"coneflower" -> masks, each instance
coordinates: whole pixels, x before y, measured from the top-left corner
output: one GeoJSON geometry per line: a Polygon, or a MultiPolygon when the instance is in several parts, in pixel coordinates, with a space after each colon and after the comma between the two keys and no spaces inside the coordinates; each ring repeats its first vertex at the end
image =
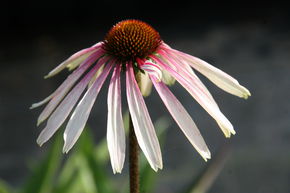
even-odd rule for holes
{"type": "Polygon", "coordinates": [[[121,173],[125,157],[125,135],[122,116],[121,103],[121,83],[120,78],[121,74],[126,74],[126,91],[129,110],[137,140],[151,167],[156,171],[162,168],[162,158],[159,143],[150,117],[141,93],[146,94],[146,87],[152,83],[166,107],[180,128],[193,146],[205,160],[210,159],[211,154],[195,123],[182,105],[166,85],[171,85],[176,79],[204,109],[214,118],[226,137],[230,137],[235,131],[231,123],[223,114],[210,93],[201,81],[196,75],[194,71],[198,71],[223,90],[239,97],[246,98],[250,96],[250,92],[229,75],[204,61],[200,59],[174,49],[163,42],[158,32],[149,25],[139,20],[124,20],[113,26],[102,41],[90,47],[77,52],[50,72],[46,77],[52,77],[66,68],[73,71],[59,87],[59,88],[43,101],[32,105],[32,108],[48,103],[38,118],[38,125],[47,119],[46,126],[39,135],[37,141],[40,146],[48,141],[68,117],[70,117],[64,133],[64,142],[63,152],[68,152],[76,142],[83,130],[93,105],[104,82],[111,70],[113,72],[109,86],[108,97],[107,140],[113,172],[121,173]]]}

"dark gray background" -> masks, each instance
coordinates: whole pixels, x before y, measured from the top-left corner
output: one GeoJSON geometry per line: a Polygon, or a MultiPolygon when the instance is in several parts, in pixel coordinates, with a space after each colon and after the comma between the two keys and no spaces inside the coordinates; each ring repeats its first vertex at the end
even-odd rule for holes
{"type": "MultiPolygon", "coordinates": [[[[211,150],[213,155],[225,144],[230,145],[230,156],[224,168],[209,192],[244,192],[279,193],[290,192],[290,139],[290,102],[290,68],[289,64],[290,44],[288,7],[280,2],[273,3],[243,2],[236,1],[232,3],[191,2],[181,1],[170,3],[166,1],[89,1],[85,2],[69,1],[56,2],[50,1],[24,1],[20,3],[9,3],[1,7],[0,65],[0,177],[15,186],[20,185],[28,174],[29,161],[41,159],[47,145],[43,148],[39,148],[35,141],[40,131],[36,126],[36,121],[41,109],[29,111],[29,105],[46,97],[60,84],[67,74],[66,72],[46,81],[42,77],[50,70],[73,53],[102,40],[107,30],[119,20],[131,18],[140,19],[150,24],[159,31],[164,41],[174,48],[199,57],[213,64],[236,78],[251,91],[252,95],[248,100],[239,99],[222,91],[200,75],[225,114],[236,128],[237,135],[228,140],[224,138],[222,133],[212,119],[190,96],[180,85],[176,84],[171,88],[187,109],[199,127],[211,150]]],[[[162,105],[161,101],[155,92],[145,100],[153,120],[165,115],[173,122],[168,132],[166,145],[163,149],[164,168],[159,174],[157,192],[178,192],[206,165],[185,138],[162,105]]],[[[89,124],[94,129],[96,143],[105,136],[106,126],[106,110],[107,83],[98,98],[90,117],[89,124]]],[[[125,101],[123,109],[127,109],[125,101]]],[[[107,172],[111,172],[110,166],[107,172]]]]}

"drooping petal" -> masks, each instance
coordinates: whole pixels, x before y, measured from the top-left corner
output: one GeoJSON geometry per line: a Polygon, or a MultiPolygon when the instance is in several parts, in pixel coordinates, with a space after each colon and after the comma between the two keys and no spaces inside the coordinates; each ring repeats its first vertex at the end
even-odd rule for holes
{"type": "Polygon", "coordinates": [[[158,65],[153,63],[154,62],[146,61],[141,67],[141,69],[146,71],[147,72],[151,75],[155,76],[158,81],[161,81],[162,77],[162,72],[159,66],[158,65]]]}
{"type": "Polygon", "coordinates": [[[159,53],[164,60],[163,60],[165,63],[169,65],[175,70],[182,76],[189,80],[193,84],[203,92],[205,93],[205,94],[212,103],[214,105],[218,108],[219,108],[216,102],[211,94],[206,87],[194,72],[190,66],[186,61],[179,61],[175,55],[163,51],[159,51],[161,52],[159,53]]]}
{"type": "Polygon", "coordinates": [[[64,99],[56,109],[51,115],[48,120],[46,126],[42,131],[39,136],[37,140],[37,143],[41,146],[47,141],[50,139],[50,138],[64,122],[77,102],[83,92],[91,79],[103,63],[98,62],[86,75],[71,91],[64,99]]]}
{"type": "Polygon", "coordinates": [[[121,65],[116,65],[110,82],[108,94],[108,102],[107,100],[108,107],[107,130],[107,141],[110,157],[112,168],[114,173],[121,173],[123,166],[125,158],[125,134],[124,130],[122,114],[121,105],[121,94],[120,75],[121,65]]]}
{"type": "MultiPolygon", "coordinates": [[[[152,83],[147,72],[145,70],[144,72],[138,71],[135,75],[135,77],[138,83],[139,88],[143,96],[146,97],[150,95],[152,88],[152,83]]],[[[138,65],[139,68],[141,68],[142,64],[143,66],[146,60],[144,59],[137,58],[136,61],[138,65]]]]}
{"type": "Polygon", "coordinates": [[[158,168],[162,169],[162,159],[161,152],[157,136],[156,135],[153,124],[150,117],[143,98],[138,87],[138,85],[135,79],[132,64],[129,63],[127,66],[126,77],[126,85],[127,97],[130,114],[131,115],[135,133],[139,144],[151,167],[157,172],[158,168]]]}
{"type": "Polygon", "coordinates": [[[144,73],[140,71],[135,75],[137,81],[138,81],[139,85],[138,83],[141,92],[144,97],[146,97],[150,95],[152,88],[152,83],[147,72],[145,70],[144,73]]]}
{"type": "Polygon", "coordinates": [[[238,81],[226,73],[219,69],[202,60],[198,58],[181,52],[176,50],[173,51],[180,57],[180,60],[185,60],[195,69],[205,76],[220,88],[229,93],[246,99],[251,95],[248,89],[240,85],[238,81]]]}
{"type": "Polygon", "coordinates": [[[79,57],[73,61],[68,64],[67,64],[66,68],[67,67],[69,71],[71,71],[78,67],[86,58],[95,52],[95,50],[92,50],[92,51],[85,54],[79,57]]]}
{"type": "MultiPolygon", "coordinates": [[[[166,53],[165,54],[162,50],[160,54],[160,55],[165,58],[167,63],[173,67],[174,67],[176,71],[184,77],[185,77],[190,80],[190,82],[195,84],[195,86],[204,92],[208,98],[207,99],[214,105],[219,109],[219,107],[218,105],[211,94],[206,87],[194,72],[188,62],[184,60],[181,60],[181,61],[177,59],[177,56],[165,50],[166,53]]],[[[222,124],[218,122],[217,123],[221,129],[227,138],[231,136],[231,131],[230,131],[222,124]]]]}
{"type": "Polygon", "coordinates": [[[38,125],[42,122],[49,117],[49,116],[60,102],[71,88],[74,84],[82,75],[91,65],[93,63],[98,59],[99,55],[92,55],[85,60],[82,65],[70,74],[64,82],[60,85],[56,91],[54,91],[52,99],[50,101],[41,113],[38,118],[38,120],[37,125],[38,125]]]}
{"type": "Polygon", "coordinates": [[[102,73],[104,66],[104,65],[100,67],[99,70],[98,70],[90,81],[88,85],[88,87],[90,87],[97,77],[102,73]]]}
{"type": "MultiPolygon", "coordinates": [[[[232,125],[228,120],[221,112],[211,100],[209,100],[207,95],[201,90],[197,87],[193,85],[191,81],[186,77],[181,76],[178,72],[173,69],[168,65],[167,65],[159,58],[155,56],[151,56],[158,64],[166,70],[184,87],[195,99],[218,123],[219,125],[222,129],[223,132],[225,128],[226,130],[230,131],[229,133],[235,134],[235,132],[232,125]]],[[[230,137],[228,134],[228,132],[224,132],[224,133],[226,137],[230,137]]]]}
{"type": "Polygon", "coordinates": [[[162,70],[162,82],[166,83],[165,84],[170,86],[174,84],[175,83],[175,79],[165,70],[162,70]]]}
{"type": "Polygon", "coordinates": [[[76,67],[82,62],[89,56],[95,52],[100,48],[101,44],[102,43],[99,43],[89,48],[83,49],[69,57],[68,59],[63,62],[51,71],[44,77],[47,78],[51,77],[53,76],[60,72],[67,67],[68,67],[71,69],[75,68],[76,67]]]}
{"type": "Polygon", "coordinates": [[[180,102],[178,100],[164,84],[163,82],[158,81],[157,82],[155,77],[151,76],[151,79],[157,91],[164,103],[170,113],[185,135],[194,147],[200,154],[203,158],[206,161],[211,158],[210,152],[207,146],[196,125],[180,102]]]}
{"type": "Polygon", "coordinates": [[[112,63],[107,63],[102,73],[95,81],[87,91],[81,100],[78,104],[71,117],[66,127],[64,134],[64,139],[65,143],[63,148],[63,152],[67,153],[72,147],[75,143],[79,137],[82,131],[83,130],[89,116],[89,114],[98,94],[105,80],[109,73],[112,66],[112,63]]]}

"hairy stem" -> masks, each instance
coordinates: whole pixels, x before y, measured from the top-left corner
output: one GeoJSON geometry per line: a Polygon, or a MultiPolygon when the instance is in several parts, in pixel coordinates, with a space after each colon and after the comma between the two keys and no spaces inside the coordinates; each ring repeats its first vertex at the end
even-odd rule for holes
{"type": "Polygon", "coordinates": [[[139,193],[139,157],[138,159],[139,149],[137,139],[134,131],[134,127],[132,123],[131,116],[129,116],[129,165],[130,183],[130,193],[139,193]]]}

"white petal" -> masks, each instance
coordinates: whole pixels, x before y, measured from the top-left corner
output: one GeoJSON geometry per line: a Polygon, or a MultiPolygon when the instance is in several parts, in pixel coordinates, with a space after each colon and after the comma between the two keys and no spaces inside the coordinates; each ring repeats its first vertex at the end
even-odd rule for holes
{"type": "Polygon", "coordinates": [[[111,64],[107,64],[103,72],[96,80],[88,90],[79,103],[73,113],[66,127],[64,134],[64,139],[65,143],[63,148],[63,152],[67,153],[72,147],[75,143],[79,137],[82,131],[83,130],[89,116],[89,114],[98,94],[111,68],[111,64]]]}
{"type": "Polygon", "coordinates": [[[141,92],[144,97],[146,97],[150,95],[152,88],[152,83],[147,72],[145,70],[143,74],[140,70],[136,75],[136,79],[138,82],[139,87],[141,92]]]}
{"type": "Polygon", "coordinates": [[[111,81],[109,87],[107,105],[108,103],[108,108],[107,131],[107,141],[110,157],[112,168],[114,173],[121,173],[123,166],[125,158],[125,134],[124,130],[122,114],[121,105],[121,97],[120,74],[121,66],[117,65],[112,76],[111,81]]]}
{"type": "Polygon", "coordinates": [[[31,105],[30,109],[33,109],[43,105],[49,101],[53,96],[53,94],[51,94],[51,95],[47,97],[43,100],[39,102],[35,103],[31,105]]]}
{"type": "Polygon", "coordinates": [[[211,158],[210,152],[207,146],[196,125],[180,102],[178,100],[165,85],[161,82],[157,82],[155,78],[151,77],[153,83],[157,91],[164,103],[168,110],[171,114],[174,119],[196,150],[198,151],[205,161],[206,161],[211,158]]]}
{"type": "Polygon", "coordinates": [[[234,136],[236,134],[235,130],[230,130],[221,123],[219,122],[217,122],[217,123],[224,134],[226,138],[230,138],[232,133],[234,136]]]}
{"type": "MultiPolygon", "coordinates": [[[[99,43],[97,44],[99,45],[88,48],[82,50],[76,53],[71,56],[66,60],[59,65],[50,72],[49,73],[49,74],[44,77],[47,78],[51,77],[55,75],[67,67],[68,67],[71,69],[75,68],[77,66],[82,62],[89,56],[95,52],[100,49],[101,44],[99,43]]],[[[102,53],[103,55],[103,52],[102,53]]]]}
{"type": "Polygon", "coordinates": [[[157,136],[156,135],[153,124],[150,117],[143,98],[141,94],[136,81],[134,75],[132,64],[127,65],[126,78],[126,85],[127,97],[129,109],[134,127],[134,130],[139,144],[151,167],[157,172],[158,168],[162,169],[162,159],[161,152],[157,136]]]}
{"type": "MultiPolygon", "coordinates": [[[[232,125],[228,120],[221,112],[213,102],[209,98],[203,90],[202,90],[192,82],[185,75],[185,77],[180,74],[169,66],[164,63],[160,58],[152,56],[159,64],[162,67],[166,70],[184,87],[195,99],[218,123],[222,130],[223,132],[225,128],[227,130],[231,132],[229,133],[235,134],[235,132],[232,125]]],[[[228,136],[227,133],[223,133],[227,136],[228,136]]]]}
{"type": "Polygon", "coordinates": [[[89,82],[100,67],[103,63],[97,63],[91,70],[86,75],[72,90],[65,98],[56,109],[52,114],[48,120],[46,126],[42,131],[39,136],[37,140],[37,142],[40,146],[44,143],[49,140],[52,135],[53,135],[66,119],[77,102],[79,98],[85,89],[89,82]]]}
{"type": "Polygon", "coordinates": [[[179,56],[183,59],[187,61],[192,67],[201,73],[219,87],[225,91],[229,93],[246,99],[251,95],[248,89],[240,85],[238,81],[226,73],[217,68],[198,58],[178,51],[179,56]]]}
{"type": "Polygon", "coordinates": [[[175,79],[165,70],[162,70],[162,82],[163,82],[168,85],[170,86],[174,84],[175,83],[175,79]]]}
{"type": "Polygon", "coordinates": [[[49,117],[49,116],[60,102],[71,88],[74,84],[81,76],[99,56],[94,56],[91,56],[77,69],[70,74],[64,82],[60,85],[56,91],[54,91],[52,99],[50,101],[42,112],[39,116],[37,125],[38,125],[42,122],[49,117]]]}

